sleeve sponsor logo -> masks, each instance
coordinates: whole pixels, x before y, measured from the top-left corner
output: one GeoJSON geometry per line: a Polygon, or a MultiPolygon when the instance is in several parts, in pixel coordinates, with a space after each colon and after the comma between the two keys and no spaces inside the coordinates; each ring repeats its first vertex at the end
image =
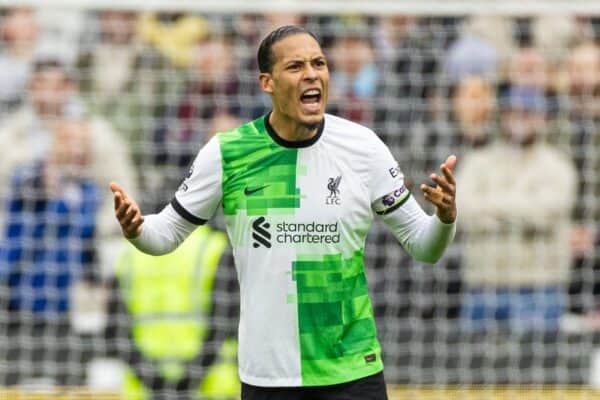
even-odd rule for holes
{"type": "Polygon", "coordinates": [[[401,206],[404,202],[410,195],[409,191],[404,184],[402,186],[376,200],[373,206],[374,211],[378,214],[382,215],[392,211],[401,206]]]}
{"type": "Polygon", "coordinates": [[[388,170],[392,178],[395,178],[402,175],[401,169],[400,169],[399,165],[396,165],[388,170]]]}

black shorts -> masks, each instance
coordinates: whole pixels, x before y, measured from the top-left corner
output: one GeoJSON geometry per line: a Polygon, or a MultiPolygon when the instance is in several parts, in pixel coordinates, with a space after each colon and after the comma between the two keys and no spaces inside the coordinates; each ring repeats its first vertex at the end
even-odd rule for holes
{"type": "Polygon", "coordinates": [[[258,387],[242,383],[242,400],[388,400],[383,372],[377,374],[352,381],[334,385],[305,387],[258,387]]]}

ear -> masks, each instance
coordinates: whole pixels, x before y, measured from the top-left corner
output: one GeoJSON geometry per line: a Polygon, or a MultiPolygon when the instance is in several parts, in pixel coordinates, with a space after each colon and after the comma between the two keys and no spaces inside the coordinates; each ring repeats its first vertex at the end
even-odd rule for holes
{"type": "Polygon", "coordinates": [[[262,90],[266,93],[272,94],[273,92],[273,82],[271,73],[261,73],[259,76],[259,82],[262,90]]]}

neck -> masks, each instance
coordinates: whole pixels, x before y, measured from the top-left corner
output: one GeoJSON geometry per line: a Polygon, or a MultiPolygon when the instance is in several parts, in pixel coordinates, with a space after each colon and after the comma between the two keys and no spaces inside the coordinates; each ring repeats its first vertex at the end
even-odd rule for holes
{"type": "Polygon", "coordinates": [[[314,137],[317,133],[320,124],[312,125],[303,124],[278,112],[274,109],[269,118],[269,122],[277,134],[284,140],[292,142],[308,140],[314,137]]]}

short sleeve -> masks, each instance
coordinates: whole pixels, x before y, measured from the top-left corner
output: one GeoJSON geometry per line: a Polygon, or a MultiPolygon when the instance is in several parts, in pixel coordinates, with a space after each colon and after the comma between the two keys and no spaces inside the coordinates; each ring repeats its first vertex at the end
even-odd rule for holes
{"type": "Polygon", "coordinates": [[[199,225],[203,224],[212,217],[221,200],[222,191],[221,187],[222,177],[221,155],[219,142],[217,137],[215,136],[200,150],[193,163],[187,175],[178,189],[171,203],[176,212],[189,222],[199,225]]]}
{"type": "Polygon", "coordinates": [[[370,195],[370,199],[373,210],[378,214],[382,215],[390,212],[401,206],[408,198],[410,194],[404,183],[404,175],[397,162],[386,145],[375,135],[374,146],[374,153],[371,159],[371,167],[369,173],[370,177],[369,181],[370,195]]]}

